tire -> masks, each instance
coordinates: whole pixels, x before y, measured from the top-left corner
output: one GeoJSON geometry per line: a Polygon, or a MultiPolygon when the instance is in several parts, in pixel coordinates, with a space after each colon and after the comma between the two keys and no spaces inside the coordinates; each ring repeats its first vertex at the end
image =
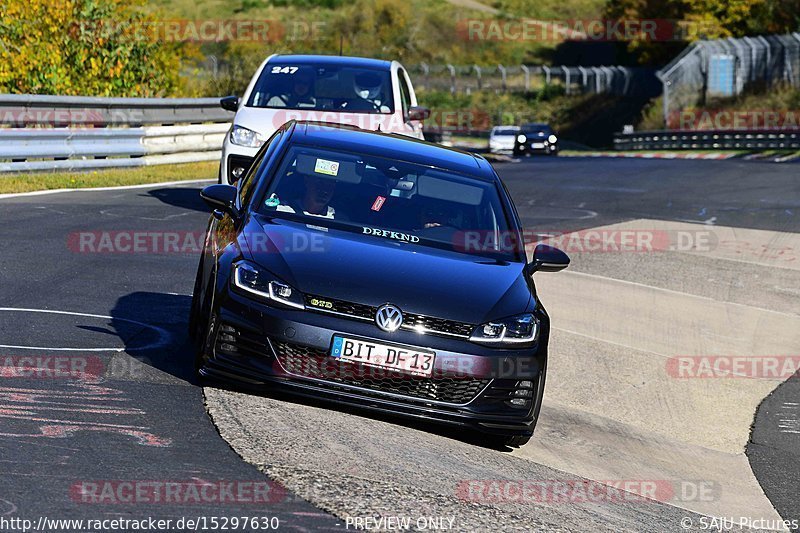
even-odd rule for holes
{"type": "Polygon", "coordinates": [[[205,368],[208,361],[213,357],[214,347],[216,341],[218,325],[218,319],[215,313],[211,312],[203,336],[202,341],[198,342],[195,350],[194,365],[195,376],[201,381],[203,381],[207,378],[200,372],[205,368]]]}
{"type": "Polygon", "coordinates": [[[201,283],[201,277],[203,261],[203,256],[201,256],[200,263],[198,266],[192,297],[189,316],[187,333],[191,342],[196,345],[197,344],[200,309],[200,303],[199,298],[201,283]]]}
{"type": "Polygon", "coordinates": [[[532,436],[520,435],[516,435],[518,436],[505,437],[503,444],[508,447],[515,448],[521,447],[529,442],[532,436]]]}
{"type": "Polygon", "coordinates": [[[544,392],[546,380],[547,359],[546,356],[537,380],[537,384],[533,416],[533,423],[531,427],[531,432],[533,433],[538,422],[538,419],[543,401],[544,392]]]}

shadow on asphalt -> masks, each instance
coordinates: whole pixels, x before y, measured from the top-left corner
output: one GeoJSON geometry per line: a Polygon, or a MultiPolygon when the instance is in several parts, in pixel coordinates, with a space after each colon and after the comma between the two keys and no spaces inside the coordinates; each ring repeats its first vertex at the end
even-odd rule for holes
{"type": "Polygon", "coordinates": [[[180,208],[210,213],[210,209],[200,197],[199,194],[201,187],[173,187],[169,188],[160,188],[147,191],[147,194],[142,196],[149,196],[157,199],[166,204],[180,208]]]}
{"type": "Polygon", "coordinates": [[[124,343],[126,353],[138,361],[181,379],[196,384],[193,371],[193,355],[187,332],[188,317],[192,296],[149,292],[135,292],[119,298],[111,312],[111,326],[124,343]],[[136,321],[159,329],[150,328],[141,326],[132,330],[130,321],[136,321]]]}
{"type": "MultiPolygon", "coordinates": [[[[135,292],[118,299],[111,313],[112,318],[111,325],[124,343],[126,353],[140,362],[193,384],[200,385],[193,371],[194,348],[188,337],[188,318],[191,301],[191,296],[148,292],[135,292]],[[158,344],[158,331],[143,327],[137,328],[131,334],[131,320],[158,327],[167,333],[169,338],[166,344],[158,344]]],[[[479,432],[386,414],[378,413],[289,394],[285,392],[244,385],[204,380],[203,384],[234,392],[257,395],[275,400],[291,402],[311,407],[343,412],[357,416],[378,420],[483,447],[504,451],[511,450],[479,432]]]]}

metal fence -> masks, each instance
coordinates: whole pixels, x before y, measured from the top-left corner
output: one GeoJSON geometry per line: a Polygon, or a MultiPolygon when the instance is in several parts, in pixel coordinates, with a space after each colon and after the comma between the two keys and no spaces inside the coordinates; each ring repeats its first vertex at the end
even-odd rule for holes
{"type": "Polygon", "coordinates": [[[453,65],[428,65],[423,63],[408,68],[416,89],[425,90],[444,90],[453,93],[469,93],[477,91],[508,92],[519,92],[530,91],[552,85],[562,86],[566,94],[577,94],[586,93],[622,95],[626,96],[643,95],[654,96],[661,91],[653,69],[614,66],[584,67],[534,65],[459,66],[453,65]]]}
{"type": "Polygon", "coordinates": [[[710,130],[708,131],[646,131],[630,133],[619,133],[614,135],[614,147],[618,150],[695,150],[699,149],[716,150],[728,150],[732,149],[749,150],[781,149],[786,150],[795,150],[800,149],[800,132],[778,131],[773,130],[725,131],[710,130]]]}
{"type": "Polygon", "coordinates": [[[770,86],[781,83],[796,87],[800,86],[800,32],[787,35],[777,35],[697,41],[684,50],[677,58],[656,73],[663,86],[663,114],[665,127],[672,127],[679,112],[688,107],[703,106],[711,98],[736,96],[754,85],[770,86]]]}
{"type": "Polygon", "coordinates": [[[66,169],[89,169],[109,167],[126,167],[217,160],[221,157],[221,148],[233,113],[223,110],[217,98],[189,99],[103,98],[23,95],[0,95],[0,172],[9,172],[66,169]]]}

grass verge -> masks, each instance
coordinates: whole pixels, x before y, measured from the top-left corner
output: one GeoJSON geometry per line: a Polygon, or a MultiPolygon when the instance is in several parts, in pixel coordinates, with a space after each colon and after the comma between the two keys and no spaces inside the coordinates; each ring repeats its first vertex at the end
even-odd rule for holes
{"type": "Polygon", "coordinates": [[[216,179],[218,175],[219,162],[206,162],[171,165],[162,165],[134,168],[107,169],[92,171],[12,174],[0,175],[0,193],[15,193],[57,189],[69,189],[120,186],[188,180],[216,179]]]}

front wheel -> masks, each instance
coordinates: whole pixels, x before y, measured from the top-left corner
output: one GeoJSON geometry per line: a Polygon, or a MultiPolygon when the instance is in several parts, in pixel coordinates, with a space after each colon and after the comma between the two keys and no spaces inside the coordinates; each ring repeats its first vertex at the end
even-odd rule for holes
{"type": "Polygon", "coordinates": [[[207,324],[203,334],[202,341],[197,343],[195,351],[194,366],[195,375],[199,379],[203,379],[206,377],[202,374],[202,370],[205,369],[208,362],[213,356],[215,347],[218,325],[218,319],[215,313],[212,312],[208,318],[207,324]]]}
{"type": "Polygon", "coordinates": [[[516,435],[518,436],[505,437],[503,440],[503,444],[508,447],[515,448],[521,447],[529,442],[532,436],[524,435],[516,435]]]}

